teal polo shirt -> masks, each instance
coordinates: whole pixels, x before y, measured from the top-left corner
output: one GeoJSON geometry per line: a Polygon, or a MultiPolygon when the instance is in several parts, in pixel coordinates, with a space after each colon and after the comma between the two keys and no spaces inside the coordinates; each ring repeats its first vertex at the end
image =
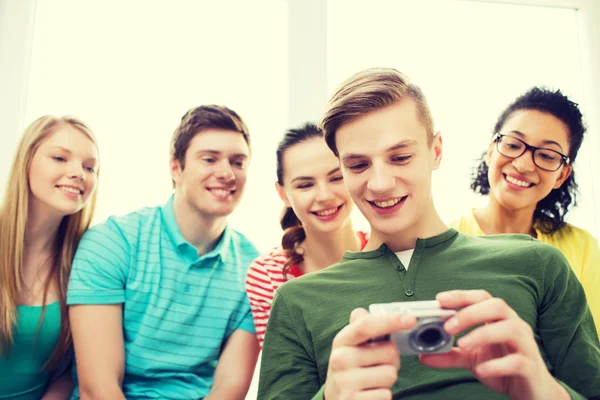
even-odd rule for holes
{"type": "MultiPolygon", "coordinates": [[[[247,268],[258,255],[256,248],[241,234],[227,227],[216,247],[209,253],[198,257],[197,249],[185,240],[175,221],[172,196],[163,207],[145,208],[121,217],[112,217],[88,230],[80,242],[74,260],[67,293],[67,304],[123,304],[123,328],[125,355],[125,371],[122,388],[126,399],[200,399],[208,394],[223,344],[237,328],[254,333],[254,324],[244,286],[247,268]]],[[[71,399],[80,399],[77,384],[71,399]]]]}

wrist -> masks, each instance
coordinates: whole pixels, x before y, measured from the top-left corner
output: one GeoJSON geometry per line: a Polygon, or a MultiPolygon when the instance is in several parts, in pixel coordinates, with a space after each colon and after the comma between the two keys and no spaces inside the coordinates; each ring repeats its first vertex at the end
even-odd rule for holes
{"type": "Polygon", "coordinates": [[[555,379],[552,380],[554,381],[553,390],[551,394],[553,396],[549,398],[560,400],[572,400],[572,396],[571,395],[565,386],[555,379]]]}
{"type": "Polygon", "coordinates": [[[545,383],[537,385],[537,387],[542,389],[537,391],[532,392],[535,393],[530,400],[544,400],[548,399],[559,400],[572,400],[571,396],[565,387],[555,379],[550,376],[551,380],[545,383]]]}
{"type": "Polygon", "coordinates": [[[335,398],[333,393],[331,393],[331,388],[330,390],[329,386],[326,381],[322,392],[323,400],[332,400],[335,398]]]}

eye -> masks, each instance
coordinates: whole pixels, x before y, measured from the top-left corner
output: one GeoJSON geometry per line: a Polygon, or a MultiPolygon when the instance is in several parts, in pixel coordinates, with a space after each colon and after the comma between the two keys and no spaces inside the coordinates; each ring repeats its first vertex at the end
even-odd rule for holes
{"type": "Polygon", "coordinates": [[[336,182],[341,181],[343,180],[343,176],[336,176],[331,178],[331,182],[336,182]]]}
{"type": "Polygon", "coordinates": [[[549,161],[555,161],[557,158],[558,157],[554,155],[549,153],[541,152],[540,151],[539,156],[543,159],[549,161]]]}
{"type": "Polygon", "coordinates": [[[216,160],[212,157],[204,157],[203,156],[202,161],[208,164],[212,164],[216,162],[216,160]]]}
{"type": "Polygon", "coordinates": [[[296,187],[299,189],[306,189],[311,187],[314,185],[311,183],[303,183],[299,185],[296,187]]]}
{"type": "Polygon", "coordinates": [[[97,172],[96,171],[95,167],[84,167],[85,169],[91,173],[97,172]]]}
{"type": "Polygon", "coordinates": [[[240,169],[244,169],[246,164],[245,161],[239,160],[240,161],[235,161],[233,162],[233,166],[240,169]]]}
{"type": "Polygon", "coordinates": [[[368,164],[365,162],[361,162],[350,165],[348,165],[347,168],[354,172],[358,172],[368,167],[368,164]]]}
{"type": "Polygon", "coordinates": [[[405,155],[401,156],[396,156],[392,158],[392,161],[400,164],[407,163],[412,157],[412,155],[405,155]]]}
{"type": "Polygon", "coordinates": [[[67,160],[64,157],[60,156],[53,156],[52,159],[58,162],[64,162],[67,160]]]}

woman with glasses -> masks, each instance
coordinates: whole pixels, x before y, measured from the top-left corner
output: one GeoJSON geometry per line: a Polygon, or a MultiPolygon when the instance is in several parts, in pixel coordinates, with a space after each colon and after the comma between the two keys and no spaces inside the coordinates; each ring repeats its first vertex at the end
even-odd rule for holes
{"type": "Polygon", "coordinates": [[[527,234],[539,240],[557,247],[563,252],[586,291],[588,303],[599,331],[600,323],[600,250],[597,242],[589,232],[565,222],[565,217],[571,206],[575,205],[575,197],[577,190],[573,165],[582,142],[585,129],[578,106],[559,91],[554,91],[539,87],[535,87],[518,98],[503,111],[496,123],[492,140],[474,174],[471,189],[477,193],[488,196],[489,200],[486,206],[472,210],[469,214],[453,222],[451,226],[462,232],[475,235],[512,233],[527,234]]]}

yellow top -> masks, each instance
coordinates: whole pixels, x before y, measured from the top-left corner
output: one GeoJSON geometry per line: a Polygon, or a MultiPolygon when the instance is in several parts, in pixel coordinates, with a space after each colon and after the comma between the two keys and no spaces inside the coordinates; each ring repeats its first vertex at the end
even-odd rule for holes
{"type": "MultiPolygon", "coordinates": [[[[552,234],[546,234],[536,229],[537,239],[545,243],[551,244],[561,250],[567,259],[572,269],[582,284],[594,319],[597,331],[600,333],[600,249],[595,238],[587,231],[569,224],[566,224],[563,228],[552,234]]],[[[485,235],[474,216],[472,212],[448,224],[449,226],[463,233],[473,235],[485,235]]]]}

